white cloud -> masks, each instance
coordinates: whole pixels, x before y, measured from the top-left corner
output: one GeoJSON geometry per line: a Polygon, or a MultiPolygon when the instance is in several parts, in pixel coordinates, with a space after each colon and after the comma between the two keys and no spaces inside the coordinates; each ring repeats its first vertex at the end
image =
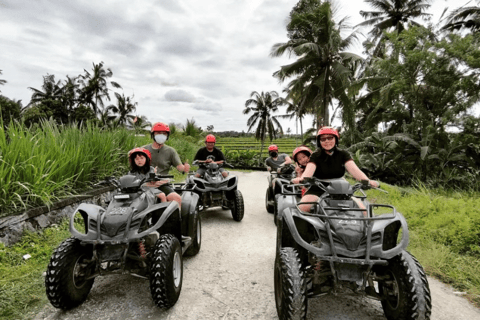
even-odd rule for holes
{"type": "MultiPolygon", "coordinates": [[[[282,66],[292,62],[286,56],[272,59],[269,55],[273,44],[287,41],[285,26],[289,12],[299,0],[202,0],[190,0],[168,1],[146,0],[131,1],[125,0],[32,1],[0,0],[0,62],[1,78],[9,81],[0,88],[3,95],[16,100],[21,99],[25,106],[30,100],[32,92],[28,87],[40,88],[45,75],[54,73],[56,80],[65,80],[67,75],[76,76],[92,69],[92,64],[102,62],[114,72],[111,80],[118,82],[127,96],[133,95],[138,103],[137,113],[148,117],[151,122],[159,121],[183,123],[192,118],[201,126],[214,125],[215,130],[246,130],[247,115],[243,115],[244,104],[252,91],[276,91],[281,95],[286,83],[281,84],[271,75],[282,66]]],[[[338,17],[351,16],[354,23],[362,21],[359,10],[369,10],[364,1],[338,0],[341,6],[338,17]]],[[[448,4],[451,9],[461,6],[452,0],[438,1],[432,4],[432,11],[442,11],[448,4]]],[[[295,121],[281,120],[283,127],[295,128],[295,121]]]]}
{"type": "Polygon", "coordinates": [[[191,102],[195,102],[196,99],[194,95],[184,90],[180,89],[174,89],[176,90],[171,90],[166,93],[164,98],[168,101],[172,101],[191,102]]]}

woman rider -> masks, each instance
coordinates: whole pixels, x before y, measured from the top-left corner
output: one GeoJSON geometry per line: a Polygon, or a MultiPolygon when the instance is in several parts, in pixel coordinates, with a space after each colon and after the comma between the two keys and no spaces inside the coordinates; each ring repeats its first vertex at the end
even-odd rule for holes
{"type": "MultiPolygon", "coordinates": [[[[318,132],[316,137],[318,149],[312,154],[303,174],[291,181],[296,184],[299,183],[306,177],[315,177],[321,179],[329,179],[342,178],[347,170],[356,180],[368,180],[371,187],[377,188],[379,185],[378,181],[371,180],[359,169],[348,152],[348,151],[338,148],[339,134],[333,127],[322,127],[318,132]]],[[[316,202],[324,191],[316,186],[311,186],[302,198],[301,202],[316,202]]],[[[298,207],[304,212],[308,212],[312,205],[310,204],[303,204],[298,207]]]]}

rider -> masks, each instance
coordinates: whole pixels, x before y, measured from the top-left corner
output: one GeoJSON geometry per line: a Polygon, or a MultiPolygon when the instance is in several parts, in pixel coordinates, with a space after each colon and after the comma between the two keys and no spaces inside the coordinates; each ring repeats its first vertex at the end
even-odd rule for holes
{"type": "MultiPolygon", "coordinates": [[[[285,153],[279,154],[278,151],[278,146],[276,145],[270,145],[268,149],[269,155],[269,157],[265,160],[265,164],[269,173],[272,169],[275,171],[279,173],[281,172],[281,168],[284,166],[292,163],[292,159],[286,154],[285,153]]],[[[275,188],[275,179],[272,179],[272,187],[275,188]]]]}
{"type": "MultiPolygon", "coordinates": [[[[215,147],[216,137],[212,134],[208,134],[205,139],[205,147],[199,149],[194,157],[194,161],[196,160],[200,163],[217,163],[219,166],[225,162],[225,157],[221,150],[220,150],[215,147]]],[[[196,172],[195,177],[202,177],[207,169],[200,167],[196,172]]],[[[228,176],[228,172],[224,170],[225,169],[220,167],[219,170],[224,178],[228,176]]]]}
{"type": "MultiPolygon", "coordinates": [[[[142,147],[150,151],[152,160],[151,165],[157,168],[155,173],[164,175],[168,174],[170,167],[174,165],[179,172],[187,173],[190,169],[190,165],[188,163],[182,164],[179,156],[175,149],[169,146],[165,145],[165,143],[168,139],[170,134],[170,129],[168,125],[161,122],[156,122],[151,129],[151,136],[153,143],[142,147]]],[[[176,193],[170,185],[164,185],[169,181],[167,180],[155,181],[155,186],[165,193],[167,201],[176,201],[181,207],[181,199],[180,195],[176,193]]]]}
{"type": "MultiPolygon", "coordinates": [[[[369,180],[370,187],[379,188],[379,183],[374,180],[370,180],[356,165],[348,151],[338,148],[339,135],[338,131],[331,127],[322,127],[318,132],[316,137],[318,149],[312,154],[303,174],[300,178],[299,176],[291,181],[296,184],[302,181],[306,177],[315,177],[321,179],[331,179],[343,177],[347,170],[356,180],[369,180]]],[[[301,202],[316,202],[324,191],[316,186],[311,186],[302,198],[301,202]]],[[[303,211],[308,212],[312,205],[310,204],[303,204],[298,207],[303,211]]]]}
{"type": "MultiPolygon", "coordinates": [[[[146,148],[138,147],[140,148],[135,148],[129,151],[128,156],[130,167],[129,175],[133,175],[140,179],[148,178],[150,173],[155,173],[155,167],[150,166],[151,158],[151,154],[146,148]]],[[[166,198],[165,193],[155,187],[155,182],[149,182],[145,184],[148,189],[151,192],[157,197],[159,198],[161,202],[165,202],[166,198]]]]}
{"type": "Polygon", "coordinates": [[[279,154],[278,151],[278,146],[276,145],[270,145],[268,149],[269,154],[270,158],[269,156],[265,161],[265,164],[267,168],[267,171],[271,171],[272,169],[278,172],[280,172],[281,167],[292,163],[292,159],[286,154],[285,153],[279,154]]]}
{"type": "MultiPolygon", "coordinates": [[[[297,177],[301,177],[310,159],[311,154],[313,153],[311,149],[303,145],[299,146],[300,147],[295,148],[293,152],[292,157],[296,164],[295,170],[296,174],[297,177]]],[[[302,187],[302,196],[304,195],[306,191],[306,187],[302,187]]]]}

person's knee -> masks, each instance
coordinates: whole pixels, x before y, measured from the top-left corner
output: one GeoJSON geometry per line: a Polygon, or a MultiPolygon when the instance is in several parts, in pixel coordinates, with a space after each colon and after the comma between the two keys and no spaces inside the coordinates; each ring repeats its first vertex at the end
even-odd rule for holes
{"type": "Polygon", "coordinates": [[[309,212],[311,210],[312,206],[311,204],[302,204],[298,206],[301,211],[305,212],[309,212]]]}
{"type": "Polygon", "coordinates": [[[179,194],[175,193],[171,193],[166,197],[168,201],[176,201],[180,206],[181,204],[181,198],[179,194]]]}
{"type": "Polygon", "coordinates": [[[197,174],[196,172],[195,177],[200,178],[201,176],[198,172],[197,174]]]}
{"type": "Polygon", "coordinates": [[[228,175],[228,173],[229,172],[226,171],[222,172],[222,176],[225,177],[229,176],[228,175]]]}
{"type": "Polygon", "coordinates": [[[161,193],[157,195],[157,196],[161,202],[166,202],[166,198],[165,193],[161,193]]]}

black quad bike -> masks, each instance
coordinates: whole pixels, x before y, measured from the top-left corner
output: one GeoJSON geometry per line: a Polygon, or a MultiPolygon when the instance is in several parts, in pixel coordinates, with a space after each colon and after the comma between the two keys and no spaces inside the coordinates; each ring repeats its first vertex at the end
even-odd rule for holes
{"type": "Polygon", "coordinates": [[[362,191],[371,188],[366,180],[352,186],[345,179],[335,179],[327,181],[310,178],[305,181],[305,187],[316,185],[325,191],[317,202],[310,202],[312,208],[309,213],[301,211],[298,206],[303,203],[297,201],[298,194],[286,191],[279,199],[279,212],[277,224],[277,250],[274,272],[274,287],[277,312],[280,319],[306,319],[308,298],[330,294],[357,294],[381,301],[386,319],[430,319],[432,305],[429,287],[426,275],[421,265],[406,249],[409,238],[408,226],[405,219],[393,206],[384,204],[371,204],[366,201],[366,194],[362,191]],[[355,192],[357,198],[365,207],[361,208],[352,198],[355,192]]]}
{"type": "Polygon", "coordinates": [[[276,195],[280,194],[284,188],[290,184],[292,179],[296,176],[295,172],[295,168],[292,164],[281,166],[279,172],[274,170],[270,171],[270,175],[267,177],[268,183],[268,187],[266,193],[265,200],[265,204],[267,212],[274,214],[274,221],[276,221],[277,209],[277,200],[276,195]],[[275,180],[275,187],[272,182],[275,180]]]}
{"type": "Polygon", "coordinates": [[[244,216],[244,203],[241,191],[237,189],[238,181],[238,177],[233,175],[223,177],[219,169],[225,165],[234,168],[225,162],[222,164],[218,164],[214,162],[208,163],[199,162],[196,159],[192,164],[205,168],[205,173],[203,177],[195,177],[195,172],[188,173],[187,182],[188,186],[193,186],[195,192],[200,196],[198,204],[199,204],[200,211],[210,207],[220,206],[225,209],[230,209],[233,219],[238,222],[242,220],[244,216]]]}
{"type": "Polygon", "coordinates": [[[161,308],[170,308],[177,302],[181,291],[183,278],[183,254],[191,256],[199,252],[201,245],[201,220],[197,209],[198,195],[184,186],[175,186],[175,190],[182,196],[181,211],[177,202],[157,203],[157,198],[153,193],[143,191],[141,185],[146,182],[162,180],[173,176],[152,175],[142,180],[130,175],[123,176],[118,179],[108,178],[102,183],[112,184],[116,187],[106,209],[92,204],[80,204],[70,219],[70,230],[72,237],[66,240],[54,251],[47,269],[45,283],[47,296],[54,307],[66,310],[76,307],[85,301],[92,287],[95,277],[113,274],[128,274],[149,280],[151,293],[154,303],[161,308]]]}

